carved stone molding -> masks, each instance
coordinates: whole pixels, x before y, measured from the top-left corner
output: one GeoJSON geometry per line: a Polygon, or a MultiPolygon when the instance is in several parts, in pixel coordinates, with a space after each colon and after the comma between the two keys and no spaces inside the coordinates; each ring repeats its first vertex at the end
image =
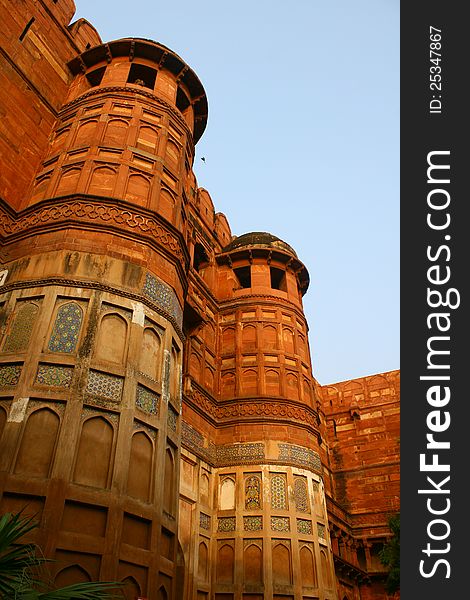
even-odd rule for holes
{"type": "Polygon", "coordinates": [[[158,215],[152,216],[132,206],[122,206],[120,202],[100,198],[95,200],[73,197],[54,199],[52,205],[50,200],[21,212],[15,218],[0,205],[0,237],[21,236],[38,231],[45,232],[49,228],[57,229],[59,225],[77,226],[81,227],[85,225],[102,229],[106,227],[121,235],[136,237],[141,241],[145,239],[152,245],[156,244],[162,249],[174,255],[184,267],[186,257],[180,241],[177,236],[172,233],[158,215]]]}

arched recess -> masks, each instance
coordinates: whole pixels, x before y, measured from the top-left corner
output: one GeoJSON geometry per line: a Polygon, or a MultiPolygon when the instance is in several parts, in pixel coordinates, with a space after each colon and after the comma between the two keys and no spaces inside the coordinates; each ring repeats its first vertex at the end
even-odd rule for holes
{"type": "Polygon", "coordinates": [[[263,581],[263,560],[261,548],[255,544],[251,544],[244,550],[244,582],[252,584],[261,584],[263,581]]]}
{"type": "Polygon", "coordinates": [[[328,566],[328,562],[327,558],[326,553],[322,548],[320,551],[320,559],[321,563],[322,575],[323,582],[326,587],[331,587],[331,577],[330,570],[328,566]]]}
{"type": "Polygon", "coordinates": [[[83,423],[75,465],[73,481],[85,485],[101,488],[107,488],[109,484],[110,475],[112,471],[113,463],[113,447],[114,431],[112,425],[104,418],[100,416],[96,416],[88,419],[83,423]]]}
{"type": "Polygon", "coordinates": [[[201,376],[201,360],[199,356],[193,351],[191,352],[190,361],[190,374],[195,377],[197,381],[199,381],[201,376]]]}
{"type": "Polygon", "coordinates": [[[95,134],[98,122],[97,120],[90,120],[86,121],[81,121],[77,129],[75,140],[75,146],[90,146],[94,143],[95,134]]]}
{"type": "Polygon", "coordinates": [[[204,385],[208,390],[212,391],[214,386],[214,370],[206,365],[204,373],[204,385]]]}
{"type": "Polygon", "coordinates": [[[45,478],[49,476],[53,460],[60,423],[60,420],[57,414],[48,408],[42,408],[30,414],[26,423],[16,461],[14,472],[19,474],[45,478]]]}
{"type": "Polygon", "coordinates": [[[223,355],[234,350],[235,346],[235,328],[231,327],[228,327],[223,330],[222,335],[222,346],[221,351],[223,355]]]}
{"type": "Polygon", "coordinates": [[[59,196],[70,194],[76,191],[81,172],[81,168],[69,168],[71,169],[64,170],[61,175],[56,189],[54,195],[59,196]]]}
{"type": "Polygon", "coordinates": [[[291,328],[283,327],[283,343],[285,352],[289,354],[293,354],[294,352],[294,333],[291,328]]]}
{"type": "Polygon", "coordinates": [[[138,431],[132,437],[127,486],[127,494],[148,503],[151,498],[151,491],[152,479],[154,446],[148,435],[142,431],[138,431]]]}
{"type": "Polygon", "coordinates": [[[311,550],[308,546],[303,546],[300,551],[300,562],[302,577],[302,585],[309,587],[315,587],[318,585],[315,567],[314,556],[311,550]]]}
{"type": "Polygon", "coordinates": [[[116,178],[116,171],[110,167],[102,166],[94,169],[89,183],[88,192],[90,194],[101,196],[112,196],[116,178]]]}
{"type": "Polygon", "coordinates": [[[199,580],[203,581],[207,581],[208,554],[208,550],[207,545],[203,542],[199,543],[198,564],[198,576],[199,580]]]}
{"type": "Polygon", "coordinates": [[[32,195],[31,202],[37,202],[41,200],[45,197],[51,181],[51,175],[47,174],[37,179],[32,195]]]}
{"type": "Polygon", "coordinates": [[[130,174],[127,181],[125,195],[125,199],[141,206],[147,206],[147,202],[149,197],[150,187],[150,180],[145,176],[138,174],[130,174]]]}
{"type": "Polygon", "coordinates": [[[307,358],[307,348],[305,338],[302,334],[298,333],[298,345],[299,355],[300,355],[302,359],[306,360],[307,358]]]}
{"type": "Polygon", "coordinates": [[[180,372],[179,357],[180,353],[177,347],[173,345],[171,350],[170,369],[170,384],[169,386],[170,396],[172,400],[176,401],[176,404],[179,405],[180,399],[180,372]]]}
{"type": "Polygon", "coordinates": [[[157,595],[157,600],[168,600],[168,594],[165,587],[162,585],[159,589],[157,595]]]}
{"type": "Polygon", "coordinates": [[[165,454],[165,471],[163,505],[165,511],[170,514],[174,514],[175,506],[174,508],[175,470],[175,466],[173,454],[170,448],[167,448],[165,454]]]}
{"type": "Polygon", "coordinates": [[[209,504],[209,479],[208,477],[205,473],[201,475],[200,482],[200,499],[202,504],[207,505],[209,504]]]}
{"type": "Polygon", "coordinates": [[[57,588],[64,587],[73,584],[91,582],[91,578],[85,569],[78,565],[74,564],[66,567],[58,572],[55,578],[54,583],[57,588]]]}
{"type": "Polygon", "coordinates": [[[175,600],[184,600],[185,579],[185,575],[186,571],[185,566],[185,559],[183,550],[181,545],[179,541],[178,542],[176,564],[175,600]]]}
{"type": "Polygon", "coordinates": [[[219,506],[221,510],[227,510],[235,508],[235,483],[233,479],[227,476],[222,482],[220,488],[220,493],[219,506]]]}
{"type": "Polygon", "coordinates": [[[128,576],[121,581],[124,585],[123,592],[126,600],[135,600],[141,596],[141,589],[136,579],[132,576],[128,576]]]}
{"type": "Polygon", "coordinates": [[[278,346],[277,339],[277,331],[275,326],[271,325],[264,325],[262,331],[263,341],[262,345],[264,350],[276,350],[278,346]]]}
{"type": "Polygon", "coordinates": [[[170,168],[176,169],[178,165],[180,154],[180,150],[178,146],[173,142],[169,140],[166,146],[166,156],[165,158],[166,162],[170,168]]]}
{"type": "Polygon", "coordinates": [[[281,585],[290,585],[292,582],[292,574],[290,550],[284,543],[279,543],[273,548],[272,555],[273,583],[281,585]]]}
{"type": "Polygon", "coordinates": [[[140,148],[147,152],[152,154],[156,154],[157,145],[158,141],[158,134],[157,130],[151,127],[147,126],[142,126],[139,130],[138,134],[137,143],[137,148],[140,148]]]}
{"type": "Polygon", "coordinates": [[[241,392],[243,396],[255,395],[257,393],[258,385],[258,375],[256,369],[247,369],[242,372],[241,383],[241,392]]]}
{"type": "Polygon", "coordinates": [[[278,396],[280,392],[280,379],[279,372],[272,369],[270,369],[265,371],[265,384],[266,394],[269,396],[278,396]]]}
{"type": "Polygon", "coordinates": [[[159,200],[158,211],[161,216],[172,223],[174,216],[175,201],[173,197],[169,192],[165,190],[161,190],[159,200]]]}
{"type": "Polygon", "coordinates": [[[298,378],[296,374],[288,373],[286,377],[286,394],[288,399],[298,400],[299,398],[298,378]]]}
{"type": "Polygon", "coordinates": [[[95,358],[118,364],[122,364],[125,358],[127,341],[127,334],[128,326],[126,320],[116,313],[111,313],[104,316],[101,320],[95,346],[95,358]]]}
{"type": "Polygon", "coordinates": [[[123,147],[126,143],[127,134],[128,130],[128,122],[124,120],[120,119],[113,119],[108,122],[103,139],[102,145],[106,145],[123,147]]]}
{"type": "Polygon", "coordinates": [[[257,346],[257,339],[256,330],[255,326],[249,325],[245,325],[242,330],[242,351],[248,351],[255,350],[257,346]]]}
{"type": "Polygon", "coordinates": [[[52,152],[55,154],[60,152],[64,147],[66,143],[67,138],[70,131],[70,127],[66,127],[56,132],[56,134],[52,146],[52,152]]]}
{"type": "Polygon", "coordinates": [[[232,546],[228,544],[225,544],[220,547],[218,551],[217,570],[217,583],[233,583],[234,575],[234,550],[232,546]]]}
{"type": "Polygon", "coordinates": [[[159,376],[161,357],[161,338],[153,328],[145,328],[143,334],[142,347],[139,360],[139,367],[140,371],[154,380],[158,380],[159,376]]]}
{"type": "Polygon", "coordinates": [[[233,398],[235,395],[235,374],[232,372],[227,372],[222,375],[221,380],[221,395],[223,399],[229,398],[233,398]]]}
{"type": "Polygon", "coordinates": [[[3,432],[7,419],[7,413],[5,409],[4,411],[4,408],[0,406],[0,441],[3,433],[3,432]]]}

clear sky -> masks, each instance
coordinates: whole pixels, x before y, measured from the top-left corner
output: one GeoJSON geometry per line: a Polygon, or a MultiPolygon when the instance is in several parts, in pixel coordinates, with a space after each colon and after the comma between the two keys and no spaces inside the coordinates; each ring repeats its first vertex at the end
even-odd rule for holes
{"type": "Polygon", "coordinates": [[[181,0],[175,2],[152,0],[76,0],[76,18],[85,17],[97,28],[104,42],[123,37],[142,37],[157,40],[178,53],[198,75],[208,95],[209,115],[207,128],[197,146],[194,169],[199,185],[209,191],[217,211],[227,214],[234,236],[250,231],[269,231],[292,245],[310,273],[310,287],[304,299],[315,376],[321,385],[399,368],[399,0],[236,0],[181,0]]]}

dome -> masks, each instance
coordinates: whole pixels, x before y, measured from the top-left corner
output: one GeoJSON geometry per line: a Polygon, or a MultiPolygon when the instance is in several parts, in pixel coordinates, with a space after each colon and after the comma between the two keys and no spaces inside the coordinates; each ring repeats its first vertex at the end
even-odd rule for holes
{"type": "Polygon", "coordinates": [[[290,245],[283,241],[279,238],[268,232],[250,232],[234,238],[223,250],[224,253],[243,248],[252,247],[274,248],[288,253],[297,258],[297,254],[290,245]]]}

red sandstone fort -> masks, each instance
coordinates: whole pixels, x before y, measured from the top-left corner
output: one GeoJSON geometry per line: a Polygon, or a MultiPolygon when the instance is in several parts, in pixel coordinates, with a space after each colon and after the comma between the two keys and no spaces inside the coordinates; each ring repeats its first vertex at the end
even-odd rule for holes
{"type": "Polygon", "coordinates": [[[178,54],[151,39],[129,38],[103,43],[93,26],[84,19],[71,23],[75,9],[73,0],[0,0],[0,477],[1,512],[26,510],[37,515],[40,525],[33,538],[47,557],[55,558],[53,577],[57,585],[99,579],[125,581],[127,598],[189,600],[375,600],[388,598],[384,588],[386,573],[377,555],[390,534],[387,519],[399,511],[399,373],[395,371],[323,386],[313,378],[302,298],[310,284],[307,269],[292,247],[271,233],[255,232],[233,236],[226,216],[216,212],[209,193],[198,186],[192,169],[195,147],[207,124],[207,99],[198,77],[178,54]]]}

